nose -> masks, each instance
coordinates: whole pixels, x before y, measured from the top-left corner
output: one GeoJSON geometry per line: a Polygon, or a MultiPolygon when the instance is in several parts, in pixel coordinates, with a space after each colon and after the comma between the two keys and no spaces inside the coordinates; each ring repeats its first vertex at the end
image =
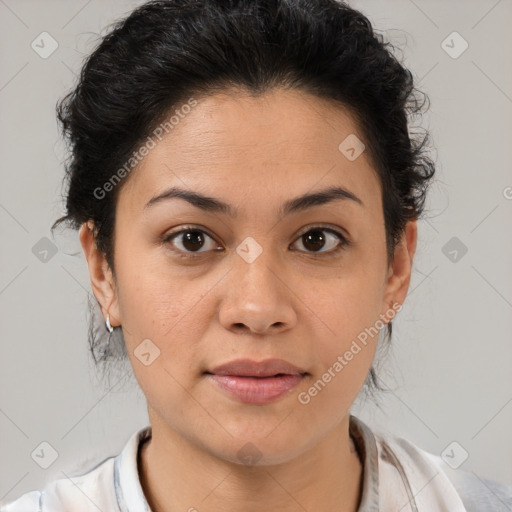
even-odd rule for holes
{"type": "Polygon", "coordinates": [[[292,328],[297,322],[296,303],[298,299],[293,292],[293,285],[276,263],[272,261],[265,255],[271,251],[264,251],[259,257],[250,263],[237,256],[233,267],[224,283],[224,295],[220,306],[219,317],[220,322],[226,329],[236,333],[273,334],[292,328]]]}

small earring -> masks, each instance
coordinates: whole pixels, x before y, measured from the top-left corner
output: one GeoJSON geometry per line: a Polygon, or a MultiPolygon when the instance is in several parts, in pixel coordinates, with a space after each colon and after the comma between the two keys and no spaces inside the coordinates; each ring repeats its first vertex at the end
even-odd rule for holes
{"type": "Polygon", "coordinates": [[[110,334],[112,333],[114,329],[111,325],[110,323],[110,319],[109,314],[107,314],[106,325],[107,330],[110,334]]]}

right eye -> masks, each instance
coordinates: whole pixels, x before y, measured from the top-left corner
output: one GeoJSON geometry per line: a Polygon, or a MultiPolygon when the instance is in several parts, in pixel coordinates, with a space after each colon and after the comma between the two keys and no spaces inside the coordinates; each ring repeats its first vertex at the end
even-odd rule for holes
{"type": "Polygon", "coordinates": [[[185,258],[189,257],[191,258],[195,257],[198,253],[208,252],[208,250],[213,250],[218,246],[214,239],[204,231],[200,229],[192,227],[188,227],[177,232],[166,235],[162,242],[170,245],[171,250],[175,251],[181,256],[185,258]]]}

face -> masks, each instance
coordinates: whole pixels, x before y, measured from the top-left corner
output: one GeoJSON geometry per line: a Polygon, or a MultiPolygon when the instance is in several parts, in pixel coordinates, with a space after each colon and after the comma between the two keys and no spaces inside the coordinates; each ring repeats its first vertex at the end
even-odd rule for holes
{"type": "Polygon", "coordinates": [[[116,206],[114,280],[107,268],[104,279],[99,279],[99,268],[105,269],[104,260],[94,269],[93,245],[88,245],[85,229],[81,235],[88,259],[95,295],[114,325],[121,325],[133,371],[146,397],[152,423],[162,425],[217,457],[237,462],[240,448],[250,441],[257,447],[264,463],[277,463],[292,459],[320,442],[345,419],[371,367],[378,339],[376,331],[397,312],[391,305],[403,303],[409,282],[411,261],[415,243],[415,223],[410,223],[404,243],[398,246],[394,265],[387,264],[380,182],[365,150],[355,160],[351,151],[340,152],[339,146],[348,136],[364,140],[352,116],[342,107],[303,92],[275,90],[257,98],[236,91],[204,97],[155,146],[122,185],[116,206]],[[252,402],[227,392],[207,373],[217,366],[241,358],[260,361],[278,357],[307,372],[281,394],[266,401],[256,392],[252,402]],[[222,209],[213,201],[189,201],[182,197],[164,197],[172,187],[226,203],[222,209]],[[294,202],[295,198],[337,188],[338,194],[328,194],[321,200],[294,202]]]}

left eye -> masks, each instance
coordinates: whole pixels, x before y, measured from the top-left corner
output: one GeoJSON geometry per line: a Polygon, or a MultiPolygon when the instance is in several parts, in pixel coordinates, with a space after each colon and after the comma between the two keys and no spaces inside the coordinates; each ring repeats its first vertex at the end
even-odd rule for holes
{"type": "Polygon", "coordinates": [[[302,241],[302,245],[307,248],[307,252],[311,252],[315,253],[319,252],[334,252],[340,249],[347,244],[347,240],[339,233],[333,230],[325,228],[313,228],[301,235],[296,241],[302,241]],[[326,245],[334,248],[330,251],[329,250],[321,251],[318,249],[323,249],[326,245]]]}

